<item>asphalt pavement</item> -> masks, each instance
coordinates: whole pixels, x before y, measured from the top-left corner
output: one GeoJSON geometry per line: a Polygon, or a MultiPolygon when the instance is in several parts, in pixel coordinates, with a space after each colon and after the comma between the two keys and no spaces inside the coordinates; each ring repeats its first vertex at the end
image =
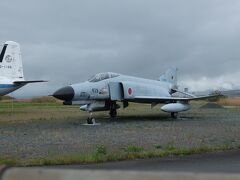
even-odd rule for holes
{"type": "Polygon", "coordinates": [[[77,165],[73,165],[55,166],[51,168],[75,169],[94,170],[121,170],[126,171],[124,170],[137,171],[160,171],[183,172],[206,173],[240,173],[240,150],[231,150],[229,151],[208,153],[183,156],[174,156],[163,158],[143,159],[131,160],[129,161],[111,162],[95,164],[77,165]]]}

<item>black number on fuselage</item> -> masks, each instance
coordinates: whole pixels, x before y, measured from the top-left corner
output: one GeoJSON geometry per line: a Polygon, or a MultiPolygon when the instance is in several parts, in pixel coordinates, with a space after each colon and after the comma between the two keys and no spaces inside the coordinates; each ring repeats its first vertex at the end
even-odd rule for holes
{"type": "Polygon", "coordinates": [[[94,88],[92,90],[93,93],[97,94],[98,93],[98,89],[94,88]]]}

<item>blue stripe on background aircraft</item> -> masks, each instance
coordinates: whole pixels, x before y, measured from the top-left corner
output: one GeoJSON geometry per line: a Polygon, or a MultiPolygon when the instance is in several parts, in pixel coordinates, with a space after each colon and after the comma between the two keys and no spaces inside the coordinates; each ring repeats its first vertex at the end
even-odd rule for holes
{"type": "Polygon", "coordinates": [[[85,82],[81,83],[73,84],[59,89],[52,95],[56,98],[64,101],[63,104],[66,105],[80,105],[81,110],[89,112],[89,117],[86,121],[90,124],[94,123],[93,122],[92,112],[97,111],[110,111],[110,115],[112,118],[117,116],[117,109],[121,107],[116,102],[122,102],[125,109],[128,105],[128,102],[144,103],[151,104],[151,108],[161,103],[166,104],[161,107],[162,111],[170,113],[173,118],[176,118],[179,112],[190,110],[190,106],[189,102],[193,100],[198,100],[207,99],[219,96],[221,96],[220,94],[214,95],[210,95],[198,97],[190,93],[184,92],[178,90],[177,79],[177,68],[170,68],[157,80],[153,80],[129,76],[109,72],[97,74],[85,82]],[[174,97],[173,94],[177,92],[185,95],[185,97],[174,97]]]}
{"type": "Polygon", "coordinates": [[[46,82],[42,80],[32,81],[26,81],[24,78],[22,60],[20,48],[20,45],[17,43],[12,41],[8,41],[4,43],[0,56],[0,96],[2,96],[10,93],[20,88],[29,83],[44,82],[46,82]]]}

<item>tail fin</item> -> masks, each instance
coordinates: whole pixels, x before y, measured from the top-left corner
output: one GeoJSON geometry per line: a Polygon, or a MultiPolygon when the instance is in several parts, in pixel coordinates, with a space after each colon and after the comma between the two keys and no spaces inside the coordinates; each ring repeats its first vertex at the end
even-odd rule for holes
{"type": "Polygon", "coordinates": [[[177,75],[178,69],[176,68],[169,68],[163,75],[159,77],[159,80],[162,81],[168,82],[172,84],[173,88],[172,86],[173,89],[177,88],[177,75]]]}
{"type": "Polygon", "coordinates": [[[0,55],[0,76],[5,77],[16,79],[24,79],[23,72],[22,59],[21,57],[20,46],[18,43],[11,41],[7,41],[4,45],[0,55]]]}

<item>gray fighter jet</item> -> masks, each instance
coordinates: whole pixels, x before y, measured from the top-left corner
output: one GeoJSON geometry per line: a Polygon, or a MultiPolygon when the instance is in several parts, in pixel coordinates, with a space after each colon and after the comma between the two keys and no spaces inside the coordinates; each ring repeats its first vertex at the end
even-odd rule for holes
{"type": "Polygon", "coordinates": [[[152,108],[158,104],[166,104],[161,107],[162,111],[170,113],[173,118],[176,118],[179,112],[190,110],[190,106],[189,102],[193,100],[199,100],[211,98],[215,97],[220,95],[210,95],[198,97],[194,95],[190,94],[186,92],[182,92],[178,90],[177,79],[177,68],[170,68],[157,80],[153,80],[129,76],[124,75],[110,72],[100,73],[95,75],[85,82],[70,85],[59,89],[52,95],[56,98],[64,101],[63,104],[66,105],[80,105],[81,110],[89,112],[90,115],[88,119],[88,123],[92,124],[92,112],[97,111],[110,111],[110,115],[113,119],[117,114],[117,109],[121,107],[116,102],[122,102],[125,109],[127,107],[129,102],[144,103],[151,104],[152,108]],[[177,92],[185,95],[182,97],[174,97],[173,94],[177,92]]]}

